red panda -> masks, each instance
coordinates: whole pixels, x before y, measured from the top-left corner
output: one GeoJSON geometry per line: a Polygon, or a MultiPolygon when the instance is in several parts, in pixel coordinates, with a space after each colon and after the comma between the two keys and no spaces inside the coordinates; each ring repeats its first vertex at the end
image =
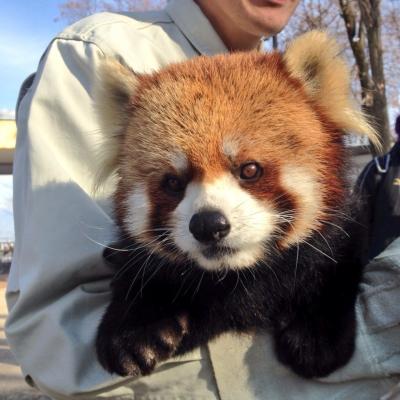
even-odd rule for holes
{"type": "Polygon", "coordinates": [[[269,331],[274,336],[276,355],[281,362],[303,377],[322,377],[344,365],[353,354],[355,333],[355,302],[361,269],[356,250],[358,235],[346,173],[348,157],[343,142],[344,131],[364,133],[376,144],[375,132],[350,100],[348,71],[336,43],[322,32],[310,32],[293,41],[285,52],[266,54],[255,52],[201,57],[169,66],[150,74],[136,74],[121,62],[106,59],[101,69],[100,84],[96,99],[104,130],[110,134],[105,174],[115,167],[118,180],[114,199],[116,220],[121,232],[120,251],[106,250],[105,257],[118,267],[112,285],[112,299],[99,326],[96,344],[99,361],[108,371],[125,376],[151,373],[160,361],[186,352],[226,332],[269,331]]]}

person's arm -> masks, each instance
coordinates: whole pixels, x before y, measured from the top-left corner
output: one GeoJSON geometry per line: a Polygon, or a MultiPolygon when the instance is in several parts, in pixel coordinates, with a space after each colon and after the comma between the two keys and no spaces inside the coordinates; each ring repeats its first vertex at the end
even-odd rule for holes
{"type": "Polygon", "coordinates": [[[92,102],[93,84],[97,68],[104,55],[96,45],[77,40],[56,39],[50,46],[40,65],[33,84],[20,103],[17,122],[18,133],[14,167],[14,206],[16,243],[7,296],[10,311],[6,327],[7,339],[25,375],[29,375],[40,389],[56,398],[92,391],[117,382],[98,364],[93,344],[98,323],[109,299],[108,280],[110,272],[102,260],[103,246],[112,240],[113,226],[105,193],[93,196],[94,178],[97,165],[97,150],[102,136],[92,102]]]}
{"type": "Polygon", "coordinates": [[[371,160],[364,168],[357,179],[354,188],[355,194],[358,199],[357,221],[361,224],[362,238],[360,238],[360,254],[364,265],[368,262],[368,255],[371,238],[371,233],[374,220],[374,211],[376,194],[380,183],[381,175],[377,172],[375,161],[371,160]]]}

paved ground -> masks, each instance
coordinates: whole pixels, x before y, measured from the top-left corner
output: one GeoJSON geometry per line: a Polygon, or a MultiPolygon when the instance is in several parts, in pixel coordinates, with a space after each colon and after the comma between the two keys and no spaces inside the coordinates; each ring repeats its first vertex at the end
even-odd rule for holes
{"type": "Polygon", "coordinates": [[[26,384],[21,374],[21,371],[9,349],[5,336],[4,329],[5,320],[7,315],[7,310],[4,295],[5,295],[6,277],[7,276],[3,275],[0,278],[0,400],[49,400],[49,398],[40,394],[40,393],[26,384]]]}

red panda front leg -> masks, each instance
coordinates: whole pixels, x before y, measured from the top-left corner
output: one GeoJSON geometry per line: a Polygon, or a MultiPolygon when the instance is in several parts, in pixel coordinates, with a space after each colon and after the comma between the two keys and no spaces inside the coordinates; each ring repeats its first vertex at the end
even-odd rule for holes
{"type": "Polygon", "coordinates": [[[303,319],[294,321],[284,329],[275,333],[275,350],[278,360],[289,367],[297,374],[306,378],[324,377],[346,364],[352,356],[355,346],[355,315],[351,311],[349,314],[335,320],[329,320],[330,316],[322,317],[308,316],[309,320],[303,319]],[[339,325],[332,328],[332,323],[339,325]]]}
{"type": "Polygon", "coordinates": [[[306,378],[321,377],[326,376],[344,365],[350,360],[355,348],[356,324],[355,303],[358,290],[357,273],[351,280],[349,271],[355,270],[354,265],[343,264],[338,266],[339,274],[332,280],[321,288],[319,294],[308,293],[308,298],[291,305],[291,311],[284,324],[275,329],[275,350],[279,361],[291,368],[297,374],[306,378]]]}
{"type": "Polygon", "coordinates": [[[101,364],[107,371],[123,376],[130,376],[147,375],[151,373],[159,362],[166,360],[175,354],[183,339],[188,333],[188,315],[183,311],[174,313],[162,313],[143,304],[128,311],[125,303],[112,302],[107,310],[99,327],[96,342],[96,347],[98,358],[101,364]],[[133,317],[125,319],[124,310],[129,312],[133,317]],[[161,318],[156,318],[159,313],[161,318]]]}

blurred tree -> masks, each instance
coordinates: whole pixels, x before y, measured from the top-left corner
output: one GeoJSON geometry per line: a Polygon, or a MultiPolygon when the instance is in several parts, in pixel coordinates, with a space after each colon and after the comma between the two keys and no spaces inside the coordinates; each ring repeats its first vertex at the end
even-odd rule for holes
{"type": "Polygon", "coordinates": [[[141,11],[149,9],[158,9],[164,7],[166,3],[166,0],[66,0],[59,4],[59,15],[55,20],[65,20],[69,23],[72,23],[82,18],[97,12],[106,11],[116,12],[117,11],[141,11]]]}
{"type": "Polygon", "coordinates": [[[336,37],[343,47],[345,55],[353,69],[358,82],[353,88],[365,113],[370,116],[380,136],[385,151],[390,147],[391,139],[387,102],[393,109],[399,107],[400,85],[400,22],[400,0],[305,0],[300,5],[289,25],[283,33],[283,43],[300,33],[313,29],[321,29],[326,30],[336,37]],[[385,84],[385,75],[388,78],[385,84]]]}
{"type": "Polygon", "coordinates": [[[386,5],[382,9],[382,19],[383,21],[382,30],[384,58],[384,63],[385,69],[389,72],[385,75],[389,84],[387,85],[388,99],[389,104],[400,111],[400,0],[393,0],[386,2],[386,5]]]}
{"type": "MultiPolygon", "coordinates": [[[[345,55],[352,68],[355,77],[354,82],[359,83],[353,85],[354,92],[366,114],[372,118],[380,136],[385,151],[390,146],[391,138],[388,117],[387,102],[393,108],[399,108],[400,99],[400,0],[302,0],[288,26],[279,36],[279,43],[276,36],[273,41],[273,47],[284,47],[289,40],[298,35],[312,29],[320,29],[329,31],[341,43],[345,55]]],[[[162,8],[166,4],[166,0],[65,0],[59,6],[60,13],[57,19],[64,19],[70,23],[93,13],[103,11],[133,11],[162,8]]]]}
{"type": "Polygon", "coordinates": [[[361,88],[361,103],[364,110],[367,114],[372,116],[379,132],[384,150],[387,151],[391,146],[391,139],[387,108],[385,77],[381,33],[382,22],[381,13],[381,0],[360,0],[356,3],[349,0],[339,0],[339,4],[345,24],[350,46],[352,50],[358,70],[361,88]],[[358,5],[358,11],[354,10],[358,5]]]}

